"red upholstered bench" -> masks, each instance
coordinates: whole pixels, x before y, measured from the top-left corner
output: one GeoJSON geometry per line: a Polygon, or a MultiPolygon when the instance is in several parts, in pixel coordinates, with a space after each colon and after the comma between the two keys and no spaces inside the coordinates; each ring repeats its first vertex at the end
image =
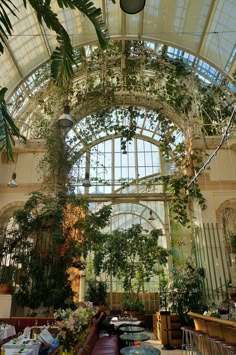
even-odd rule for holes
{"type": "Polygon", "coordinates": [[[117,355],[119,354],[118,347],[118,339],[117,335],[112,335],[108,336],[104,336],[98,339],[91,353],[91,355],[117,355]]]}
{"type": "Polygon", "coordinates": [[[34,326],[36,320],[39,326],[48,324],[47,323],[47,322],[52,323],[54,323],[55,319],[54,317],[13,317],[9,318],[0,318],[0,322],[2,322],[15,326],[16,332],[16,333],[21,332],[27,327],[31,327],[34,326]]]}
{"type": "Polygon", "coordinates": [[[119,354],[118,345],[118,339],[117,335],[105,336],[98,338],[97,334],[97,330],[96,326],[92,326],[90,329],[82,348],[81,347],[77,355],[117,355],[119,354]]]}

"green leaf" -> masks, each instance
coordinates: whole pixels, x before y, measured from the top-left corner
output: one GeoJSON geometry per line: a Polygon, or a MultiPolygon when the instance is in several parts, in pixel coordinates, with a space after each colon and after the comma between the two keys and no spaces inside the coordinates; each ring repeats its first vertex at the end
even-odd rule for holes
{"type": "Polygon", "coordinates": [[[19,129],[15,124],[14,120],[13,119],[8,112],[5,100],[5,94],[7,90],[6,86],[0,90],[0,151],[1,151],[6,148],[7,155],[7,159],[10,160],[14,161],[13,153],[13,149],[12,148],[15,144],[14,137],[25,139],[20,133],[19,129]]]}
{"type": "Polygon", "coordinates": [[[13,28],[9,17],[6,11],[6,9],[9,10],[12,15],[17,17],[15,11],[19,11],[18,10],[11,0],[1,0],[0,5],[0,30],[1,34],[0,35],[0,52],[3,53],[4,51],[4,45],[6,45],[6,40],[8,37],[8,36],[12,34],[13,28]]]}

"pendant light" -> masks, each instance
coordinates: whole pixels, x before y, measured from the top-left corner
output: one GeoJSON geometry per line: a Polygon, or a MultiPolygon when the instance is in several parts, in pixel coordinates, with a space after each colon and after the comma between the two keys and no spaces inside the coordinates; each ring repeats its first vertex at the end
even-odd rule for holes
{"type": "Polygon", "coordinates": [[[83,180],[83,184],[81,184],[85,187],[90,187],[91,186],[90,177],[89,179],[89,174],[87,171],[85,174],[85,179],[83,180]]]}
{"type": "Polygon", "coordinates": [[[11,179],[8,184],[8,187],[14,188],[18,186],[17,182],[16,181],[16,168],[18,159],[19,151],[20,142],[18,142],[18,146],[16,154],[15,159],[14,169],[12,174],[11,179]]]}
{"type": "Polygon", "coordinates": [[[16,181],[16,174],[17,173],[13,172],[11,181],[8,183],[8,186],[12,188],[15,187],[19,186],[18,185],[16,181]]]}
{"type": "Polygon", "coordinates": [[[127,14],[136,14],[143,10],[146,1],[144,0],[120,0],[120,6],[123,11],[127,14]]]}
{"type": "Polygon", "coordinates": [[[151,221],[155,220],[155,218],[154,218],[152,210],[149,210],[149,216],[148,220],[151,221]]]}
{"type": "Polygon", "coordinates": [[[64,111],[62,115],[59,117],[58,122],[60,126],[60,127],[65,129],[67,128],[71,128],[73,125],[73,120],[70,114],[70,109],[69,105],[65,105],[64,107],[64,111]]]}

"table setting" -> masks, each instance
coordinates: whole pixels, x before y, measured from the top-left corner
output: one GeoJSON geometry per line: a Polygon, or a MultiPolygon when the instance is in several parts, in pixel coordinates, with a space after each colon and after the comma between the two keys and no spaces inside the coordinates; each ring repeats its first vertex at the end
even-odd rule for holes
{"type": "Polygon", "coordinates": [[[14,349],[6,349],[5,351],[5,355],[13,355],[17,354],[30,355],[34,355],[34,353],[32,349],[29,349],[26,348],[22,349],[18,349],[20,350],[14,349]]]}
{"type": "Polygon", "coordinates": [[[0,325],[0,340],[3,340],[7,338],[15,335],[16,333],[15,327],[13,325],[5,324],[7,323],[3,323],[1,324],[0,325]]]}
{"type": "Polygon", "coordinates": [[[9,355],[15,352],[17,353],[20,352],[20,353],[25,352],[30,352],[30,354],[34,355],[38,355],[41,343],[37,340],[32,339],[28,336],[26,335],[22,335],[17,338],[12,339],[8,342],[3,345],[3,349],[5,350],[5,355],[9,355]]]}

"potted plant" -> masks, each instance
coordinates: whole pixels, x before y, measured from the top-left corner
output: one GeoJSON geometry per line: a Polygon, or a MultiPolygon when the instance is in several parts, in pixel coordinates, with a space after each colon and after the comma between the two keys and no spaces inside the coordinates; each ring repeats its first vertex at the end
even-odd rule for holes
{"type": "Polygon", "coordinates": [[[187,315],[189,311],[190,311],[202,314],[207,308],[204,302],[203,284],[204,276],[204,270],[200,268],[195,268],[187,262],[185,266],[182,270],[173,270],[170,282],[167,287],[165,291],[166,299],[167,304],[171,311],[179,315],[182,324],[186,324],[191,323],[192,325],[192,321],[187,315]]]}
{"type": "Polygon", "coordinates": [[[142,321],[144,321],[144,305],[142,301],[138,298],[138,295],[126,294],[125,294],[122,301],[122,308],[123,314],[126,318],[126,316],[133,318],[136,318],[142,321]]]}

